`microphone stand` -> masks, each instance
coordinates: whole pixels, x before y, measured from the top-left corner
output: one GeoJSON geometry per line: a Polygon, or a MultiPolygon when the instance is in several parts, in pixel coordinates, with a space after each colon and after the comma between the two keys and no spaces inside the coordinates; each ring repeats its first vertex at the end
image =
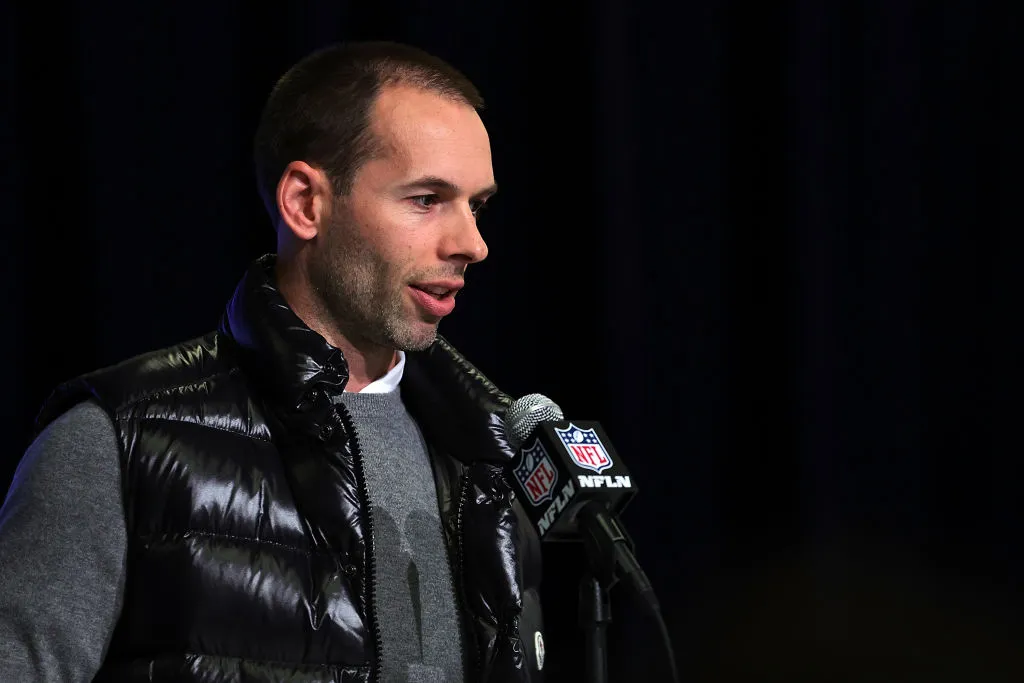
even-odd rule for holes
{"type": "Polygon", "coordinates": [[[609,516],[605,504],[592,500],[580,510],[577,517],[579,528],[582,534],[588,562],[588,569],[581,579],[579,587],[579,606],[578,619],[585,636],[585,667],[587,683],[608,683],[607,658],[607,631],[611,618],[609,591],[618,582],[617,559],[624,543],[631,556],[633,543],[624,529],[609,516]]]}
{"type": "Polygon", "coordinates": [[[587,683],[608,683],[607,660],[607,629],[611,619],[609,599],[607,590],[589,570],[581,579],[579,587],[579,625],[584,630],[585,640],[585,670],[587,683]]]}

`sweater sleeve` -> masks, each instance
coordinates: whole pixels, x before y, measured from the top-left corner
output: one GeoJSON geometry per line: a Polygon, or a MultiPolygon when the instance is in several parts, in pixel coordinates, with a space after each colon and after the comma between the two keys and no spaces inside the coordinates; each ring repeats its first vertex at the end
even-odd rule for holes
{"type": "Polygon", "coordinates": [[[102,663],[120,612],[124,586],[127,535],[122,501],[119,448],[114,427],[108,415],[93,401],[77,404],[46,427],[24,453],[0,513],[0,680],[30,683],[49,681],[90,682],[102,663]]]}

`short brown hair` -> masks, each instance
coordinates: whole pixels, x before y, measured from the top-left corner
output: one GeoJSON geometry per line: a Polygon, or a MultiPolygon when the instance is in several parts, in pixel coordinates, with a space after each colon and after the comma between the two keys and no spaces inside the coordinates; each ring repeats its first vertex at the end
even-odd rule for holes
{"type": "Polygon", "coordinates": [[[264,107],[254,140],[254,159],[258,188],[272,220],[277,221],[276,187],[285,168],[291,161],[302,160],[325,171],[337,196],[347,194],[358,169],[379,150],[369,129],[372,106],[383,86],[402,83],[420,87],[480,109],[485,105],[476,87],[461,73],[446,62],[415,47],[387,41],[366,41],[331,45],[307,56],[288,70],[276,83],[264,107]]]}

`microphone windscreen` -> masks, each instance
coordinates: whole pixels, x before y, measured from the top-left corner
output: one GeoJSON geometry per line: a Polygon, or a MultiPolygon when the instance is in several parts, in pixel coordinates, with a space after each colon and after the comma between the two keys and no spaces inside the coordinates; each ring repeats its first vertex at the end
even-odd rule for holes
{"type": "Polygon", "coordinates": [[[505,425],[506,437],[510,447],[516,452],[535,430],[540,423],[550,421],[560,421],[564,417],[561,408],[549,398],[541,394],[534,393],[523,396],[512,403],[506,412],[505,419],[505,425]]]}

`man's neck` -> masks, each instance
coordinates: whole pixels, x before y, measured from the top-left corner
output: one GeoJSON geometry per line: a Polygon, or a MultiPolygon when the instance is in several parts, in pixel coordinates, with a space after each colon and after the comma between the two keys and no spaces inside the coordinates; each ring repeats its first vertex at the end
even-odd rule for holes
{"type": "Polygon", "coordinates": [[[345,391],[358,392],[374,381],[381,378],[397,365],[399,358],[396,350],[371,343],[355,344],[326,322],[329,318],[323,312],[318,304],[301,282],[301,276],[292,269],[281,269],[279,260],[275,275],[277,288],[290,308],[310,329],[319,334],[330,344],[341,351],[347,363],[349,376],[345,391]]]}
{"type": "Polygon", "coordinates": [[[369,353],[363,352],[343,338],[333,340],[322,331],[316,330],[325,337],[329,343],[341,350],[347,362],[349,373],[349,378],[344,390],[348,392],[358,392],[374,381],[381,378],[398,364],[398,353],[393,349],[385,349],[377,347],[369,353]]]}

